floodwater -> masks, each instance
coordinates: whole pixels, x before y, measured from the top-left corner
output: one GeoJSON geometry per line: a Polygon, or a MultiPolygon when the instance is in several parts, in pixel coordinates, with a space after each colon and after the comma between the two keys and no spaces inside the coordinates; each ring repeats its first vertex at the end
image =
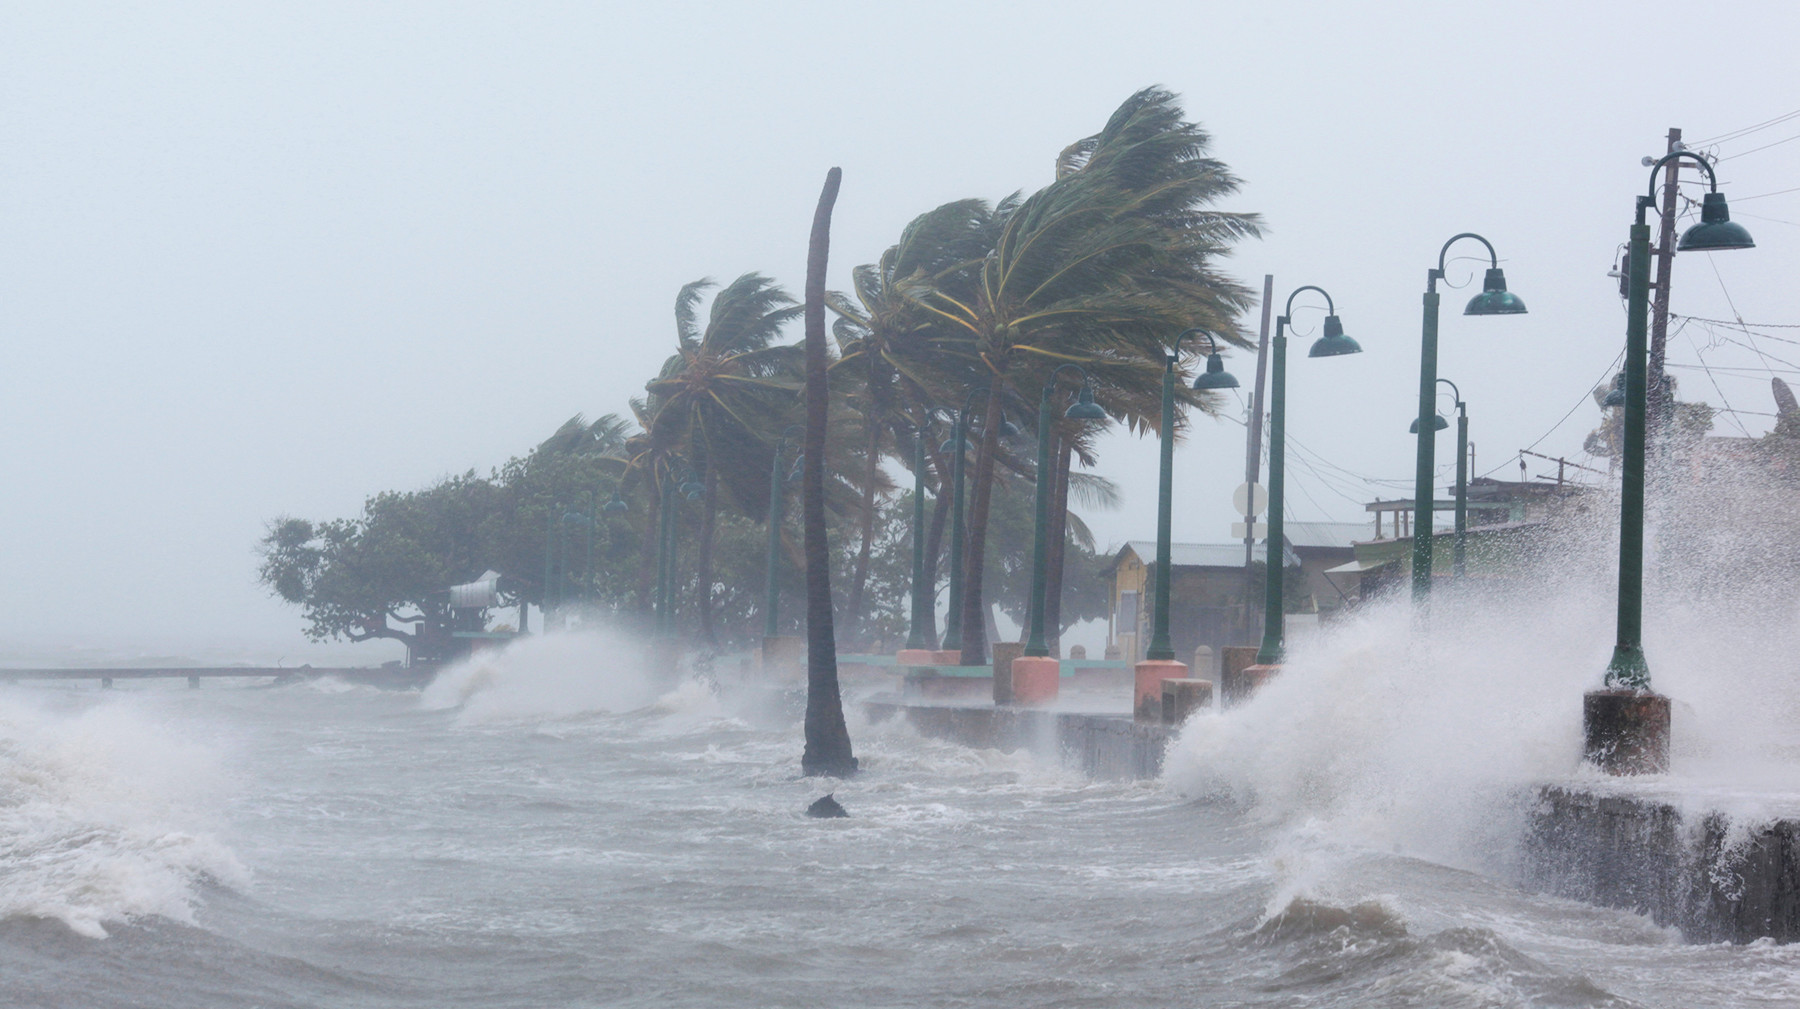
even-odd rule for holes
{"type": "Polygon", "coordinates": [[[1521,892],[1505,882],[1514,816],[1506,780],[1572,764],[1557,719],[1515,719],[1470,752],[1430,733],[1481,735],[1458,726],[1409,726],[1409,714],[1439,710],[1426,656],[1371,690],[1372,633],[1335,644],[1332,661],[1295,656],[1294,674],[1240,713],[1201,716],[1176,745],[1164,782],[1092,782],[1027,755],[973,750],[851,715],[863,775],[837,785],[796,778],[800,730],[790,711],[741,708],[700,681],[658,690],[620,666],[622,650],[599,637],[546,637],[445,676],[423,693],[389,693],[327,681],[272,688],[179,682],[0,688],[0,1005],[73,1007],[980,1006],[1800,1006],[1800,947],[1694,945],[1634,914],[1521,892]],[[850,819],[808,820],[801,810],[834,787],[850,819]],[[1480,802],[1449,797],[1475,781],[1480,802]]]}

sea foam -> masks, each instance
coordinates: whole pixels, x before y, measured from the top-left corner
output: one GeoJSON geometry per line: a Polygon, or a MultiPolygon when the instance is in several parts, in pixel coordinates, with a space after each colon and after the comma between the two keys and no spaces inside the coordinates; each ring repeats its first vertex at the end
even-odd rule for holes
{"type": "Polygon", "coordinates": [[[216,756],[204,747],[177,739],[167,726],[123,702],[102,703],[75,711],[54,711],[17,694],[0,693],[0,918],[32,917],[60,920],[79,935],[104,938],[107,926],[154,915],[191,924],[204,881],[242,887],[249,876],[232,851],[207,830],[225,781],[216,756]]]}

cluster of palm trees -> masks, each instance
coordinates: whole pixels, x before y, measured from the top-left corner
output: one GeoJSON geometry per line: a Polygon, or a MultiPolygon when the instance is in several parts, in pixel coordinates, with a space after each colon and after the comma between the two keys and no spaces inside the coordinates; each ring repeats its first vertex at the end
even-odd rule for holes
{"type": "MultiPolygon", "coordinates": [[[[1071,469],[1095,464],[1095,425],[1063,420],[1060,408],[1039,431],[1039,395],[1068,396],[1080,380],[1045,385],[1059,365],[1078,364],[1106,415],[1140,434],[1160,424],[1161,374],[1170,343],[1181,330],[1202,326],[1227,343],[1244,344],[1235,321],[1251,303],[1252,293],[1218,268],[1235,241],[1259,233],[1257,216],[1215,209],[1240,184],[1224,164],[1208,156],[1208,134],[1185,118],[1176,95],[1151,87],[1127,98],[1100,131],[1060,151],[1053,182],[1028,195],[954,201],[917,216],[874,262],[854,268],[852,290],[827,295],[837,352],[830,366],[830,498],[858,535],[838,627],[849,640],[859,637],[878,507],[895,491],[888,469],[925,466],[922,481],[935,495],[927,528],[925,584],[936,588],[947,527],[963,526],[958,622],[965,662],[985,662],[987,637],[982,584],[989,520],[996,484],[1007,479],[1051,481],[1049,628],[1059,628],[1060,570],[1071,487],[1080,494],[1085,476],[1071,469]],[[958,452],[966,452],[967,492],[962,523],[950,522],[952,471],[958,452]],[[1036,473],[1026,437],[1051,443],[1049,472],[1036,473]],[[960,446],[949,435],[958,418],[967,436],[960,446]]],[[[763,522],[783,431],[800,416],[801,347],[776,342],[801,307],[773,279],[751,272],[717,290],[702,314],[708,280],[685,285],[676,299],[676,350],[632,407],[640,427],[618,455],[622,493],[642,499],[644,553],[639,599],[651,599],[654,535],[649,524],[675,495],[700,501],[694,605],[700,636],[714,640],[714,536],[723,508],[763,522]]],[[[1210,412],[1216,404],[1182,385],[1183,404],[1210,412]]]]}

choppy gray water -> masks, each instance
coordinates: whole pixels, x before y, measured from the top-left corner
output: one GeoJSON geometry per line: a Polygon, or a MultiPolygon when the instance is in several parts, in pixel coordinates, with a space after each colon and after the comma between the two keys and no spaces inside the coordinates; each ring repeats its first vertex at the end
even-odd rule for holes
{"type": "Polygon", "coordinates": [[[223,685],[21,686],[0,690],[0,1004],[8,1006],[1756,1006],[1800,1004],[1800,949],[1688,945],[1637,916],[1521,893],[1487,876],[1347,840],[1322,821],[1272,820],[1226,798],[1192,799],[1165,783],[1092,783],[1017,756],[922,739],[900,724],[851,726],[867,773],[835,788],[853,818],[810,821],[800,811],[831,786],[795,778],[800,731],[790,716],[734,712],[699,684],[659,696],[568,659],[465,674],[420,696],[323,683],[264,689],[223,685]]]}

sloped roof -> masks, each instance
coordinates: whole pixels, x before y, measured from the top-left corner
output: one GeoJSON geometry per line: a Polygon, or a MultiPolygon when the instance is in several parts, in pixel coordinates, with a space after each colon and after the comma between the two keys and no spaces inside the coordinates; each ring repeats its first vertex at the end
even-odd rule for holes
{"type": "Polygon", "coordinates": [[[1299,549],[1352,549],[1355,541],[1373,539],[1373,531],[1367,523],[1314,522],[1289,520],[1283,523],[1283,533],[1290,546],[1299,549]]]}
{"type": "MultiPolygon", "coordinates": [[[[1170,543],[1170,560],[1172,568],[1190,567],[1242,569],[1244,565],[1244,547],[1242,541],[1233,543],[1170,543]]],[[[1112,562],[1107,567],[1107,573],[1115,570],[1127,551],[1132,551],[1144,564],[1153,564],[1156,556],[1156,541],[1128,541],[1115,552],[1112,562]]],[[[1299,559],[1290,548],[1285,550],[1284,564],[1291,567],[1300,565],[1299,559]]],[[[1259,545],[1256,556],[1259,561],[1265,557],[1264,548],[1259,545]]]]}

